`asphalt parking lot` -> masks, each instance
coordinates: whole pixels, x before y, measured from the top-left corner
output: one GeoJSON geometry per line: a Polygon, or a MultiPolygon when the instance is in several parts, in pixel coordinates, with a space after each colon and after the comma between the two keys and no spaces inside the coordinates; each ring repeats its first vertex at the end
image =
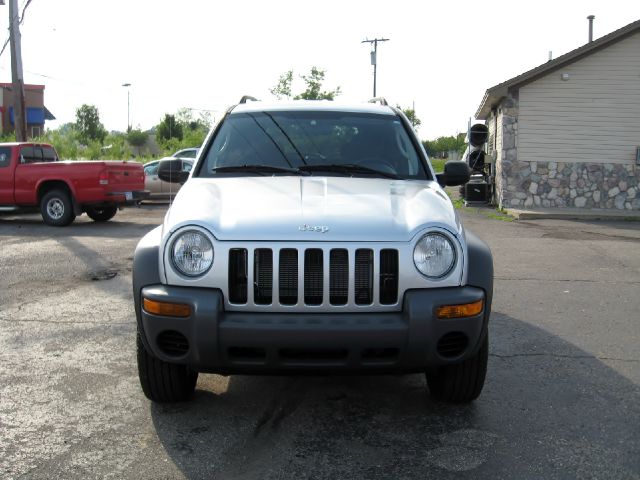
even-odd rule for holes
{"type": "Polygon", "coordinates": [[[480,478],[493,479],[640,478],[640,222],[500,221],[473,210],[463,210],[464,223],[491,245],[495,259],[496,277],[488,377],[482,396],[470,406],[453,406],[434,402],[426,395],[424,376],[274,377],[200,375],[194,401],[165,407],[149,404],[138,384],[135,356],[135,321],[131,292],[131,261],[138,238],[161,222],[166,206],[150,205],[119,212],[111,223],[96,224],[81,216],[68,228],[45,227],[38,215],[0,216],[0,479],[53,479],[118,478],[133,479],[349,479],[480,478]]]}

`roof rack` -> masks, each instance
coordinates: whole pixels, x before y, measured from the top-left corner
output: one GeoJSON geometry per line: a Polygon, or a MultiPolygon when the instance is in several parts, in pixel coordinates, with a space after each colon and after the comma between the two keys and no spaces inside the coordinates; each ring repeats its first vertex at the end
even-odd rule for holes
{"type": "Polygon", "coordinates": [[[388,106],[388,104],[387,100],[383,97],[375,97],[371,99],[370,99],[368,103],[378,103],[383,106],[388,106]]]}
{"type": "Polygon", "coordinates": [[[249,95],[245,95],[240,99],[239,104],[244,104],[248,102],[246,101],[257,101],[259,100],[254,97],[249,95]]]}

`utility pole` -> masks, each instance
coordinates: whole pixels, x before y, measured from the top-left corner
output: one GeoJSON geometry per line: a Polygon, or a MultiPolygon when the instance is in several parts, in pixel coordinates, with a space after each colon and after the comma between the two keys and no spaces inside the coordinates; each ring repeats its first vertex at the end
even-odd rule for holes
{"type": "Polygon", "coordinates": [[[25,117],[25,109],[24,88],[23,71],[21,53],[21,37],[19,27],[19,18],[17,0],[9,0],[10,34],[11,66],[12,73],[13,105],[15,134],[17,141],[26,141],[27,137],[25,117]]]}
{"type": "Polygon", "coordinates": [[[373,49],[371,52],[371,63],[374,68],[373,94],[374,99],[376,96],[376,91],[377,69],[377,46],[378,42],[388,41],[390,39],[382,38],[376,38],[372,40],[366,39],[360,43],[369,43],[373,45],[373,49]]]}

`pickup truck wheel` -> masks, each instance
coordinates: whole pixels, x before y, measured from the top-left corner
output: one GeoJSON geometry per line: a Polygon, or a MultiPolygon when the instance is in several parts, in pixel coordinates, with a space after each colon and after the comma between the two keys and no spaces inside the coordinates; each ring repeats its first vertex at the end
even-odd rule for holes
{"type": "Polygon", "coordinates": [[[488,333],[487,333],[479,350],[475,356],[464,361],[458,364],[441,367],[434,372],[427,372],[426,377],[428,386],[432,397],[442,401],[454,403],[467,403],[476,399],[481,393],[484,383],[487,369],[488,351],[488,333]]]}
{"type": "Polygon", "coordinates": [[[54,226],[66,226],[72,223],[76,216],[74,212],[70,196],[65,190],[51,190],[42,197],[40,204],[41,214],[45,223],[54,226]]]}
{"type": "Polygon", "coordinates": [[[97,222],[105,222],[109,220],[114,217],[118,209],[116,205],[110,205],[102,207],[93,207],[89,206],[85,208],[87,215],[93,220],[97,222]]]}
{"type": "Polygon", "coordinates": [[[186,366],[169,363],[156,358],[147,351],[138,332],[137,339],[137,358],[139,378],[144,393],[147,398],[154,402],[161,403],[170,403],[184,401],[188,400],[193,394],[199,373],[191,370],[186,366]]]}

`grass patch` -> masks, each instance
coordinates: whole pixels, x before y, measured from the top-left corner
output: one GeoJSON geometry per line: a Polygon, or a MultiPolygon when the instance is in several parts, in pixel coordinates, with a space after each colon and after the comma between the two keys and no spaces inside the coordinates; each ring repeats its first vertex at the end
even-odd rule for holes
{"type": "Polygon", "coordinates": [[[448,159],[443,159],[431,158],[429,159],[432,165],[435,172],[438,173],[442,173],[444,170],[444,166],[447,160],[448,159]]]}
{"type": "Polygon", "coordinates": [[[515,217],[512,216],[505,213],[502,213],[498,211],[489,211],[485,212],[481,211],[480,213],[482,213],[485,217],[497,220],[508,222],[512,222],[516,220],[515,217]]]}
{"type": "Polygon", "coordinates": [[[464,204],[464,200],[461,198],[453,199],[452,197],[452,201],[454,208],[459,209],[460,209],[465,206],[464,204]]]}

